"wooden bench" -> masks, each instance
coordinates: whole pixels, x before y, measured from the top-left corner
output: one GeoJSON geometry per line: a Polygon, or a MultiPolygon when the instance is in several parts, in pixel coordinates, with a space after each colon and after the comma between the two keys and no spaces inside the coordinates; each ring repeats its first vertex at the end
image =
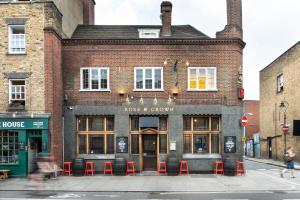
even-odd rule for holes
{"type": "Polygon", "coordinates": [[[0,174],[1,172],[0,176],[0,180],[4,180],[8,178],[8,174],[10,170],[0,170],[0,174]]]}

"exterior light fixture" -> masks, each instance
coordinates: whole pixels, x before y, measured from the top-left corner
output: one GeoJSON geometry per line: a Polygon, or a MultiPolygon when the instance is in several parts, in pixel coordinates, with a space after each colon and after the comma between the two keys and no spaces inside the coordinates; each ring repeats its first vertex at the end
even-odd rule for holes
{"type": "Polygon", "coordinates": [[[126,92],[124,88],[119,88],[118,90],[118,94],[121,96],[123,96],[126,92]]]}
{"type": "Polygon", "coordinates": [[[16,117],[16,113],[14,112],[12,115],[13,119],[14,118],[16,117]]]}
{"type": "Polygon", "coordinates": [[[142,106],[144,103],[144,101],[142,95],[141,96],[141,97],[139,101],[142,106]]]}
{"type": "Polygon", "coordinates": [[[34,113],[32,112],[31,111],[30,117],[33,118],[34,117],[34,113]]]}
{"type": "Polygon", "coordinates": [[[125,100],[127,105],[130,105],[131,104],[128,93],[126,99],[127,100],[125,100]]]}
{"type": "Polygon", "coordinates": [[[156,94],[155,97],[153,100],[153,105],[155,105],[156,106],[158,102],[157,97],[156,99],[156,94]]]}
{"type": "Polygon", "coordinates": [[[168,105],[172,104],[173,101],[170,94],[169,95],[169,99],[168,97],[167,103],[168,105]]]}

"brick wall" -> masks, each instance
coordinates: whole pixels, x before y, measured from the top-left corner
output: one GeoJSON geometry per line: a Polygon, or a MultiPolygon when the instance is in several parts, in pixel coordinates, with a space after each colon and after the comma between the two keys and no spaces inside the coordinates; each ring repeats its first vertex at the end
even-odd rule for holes
{"type": "Polygon", "coordinates": [[[135,97],[151,98],[155,95],[159,98],[163,98],[167,99],[171,88],[175,86],[176,73],[173,72],[174,61],[164,67],[164,88],[165,92],[133,92],[134,84],[134,67],[154,67],[163,66],[164,59],[169,58],[173,60],[186,58],[189,62],[191,66],[217,67],[217,92],[187,92],[187,68],[184,63],[179,63],[178,66],[179,93],[176,100],[176,105],[185,104],[217,104],[240,105],[241,101],[237,97],[237,89],[238,69],[242,62],[242,51],[240,46],[234,43],[230,44],[196,45],[102,45],[84,44],[75,46],[70,43],[65,43],[63,47],[63,70],[64,90],[69,98],[69,105],[115,105],[123,103],[125,98],[118,95],[118,89],[122,88],[135,97]],[[80,67],[110,67],[110,86],[111,92],[80,92],[80,67]]]}
{"type": "Polygon", "coordinates": [[[55,158],[55,159],[60,165],[62,162],[62,107],[63,99],[62,76],[62,68],[61,45],[61,40],[59,36],[54,32],[50,31],[46,31],[45,34],[45,86],[46,88],[45,97],[46,112],[51,113],[51,117],[49,123],[49,133],[51,148],[50,147],[51,153],[55,158]]]}
{"type": "Polygon", "coordinates": [[[95,7],[94,9],[95,5],[94,0],[82,0],[83,2],[83,24],[86,25],[94,25],[95,23],[95,7]]]}
{"type": "Polygon", "coordinates": [[[259,101],[249,100],[245,100],[244,103],[244,107],[245,113],[247,116],[248,120],[248,124],[246,127],[246,135],[247,139],[253,139],[253,133],[258,133],[259,131],[259,101]]]}

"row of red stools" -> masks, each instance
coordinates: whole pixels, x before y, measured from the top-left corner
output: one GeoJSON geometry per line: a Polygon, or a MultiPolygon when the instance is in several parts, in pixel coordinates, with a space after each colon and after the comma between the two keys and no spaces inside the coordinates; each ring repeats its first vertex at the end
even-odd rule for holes
{"type": "MultiPolygon", "coordinates": [[[[185,160],[181,160],[180,165],[180,169],[179,171],[180,175],[183,173],[189,174],[188,162],[185,160]]],[[[162,173],[166,174],[165,175],[167,174],[166,161],[163,161],[159,162],[157,170],[159,176],[162,173]]]]}
{"type": "MultiPolygon", "coordinates": [[[[95,167],[94,162],[90,161],[86,162],[85,163],[85,171],[84,169],[85,175],[89,175],[90,174],[93,176],[95,173],[95,167]]],[[[130,173],[136,174],[136,169],[135,162],[133,161],[129,161],[127,162],[127,166],[126,175],[128,175],[130,173]]],[[[111,161],[108,161],[104,162],[104,174],[109,174],[113,175],[113,168],[112,163],[111,161]]],[[[72,172],[71,166],[72,162],[64,162],[63,165],[63,175],[64,175],[68,174],[66,175],[70,176],[72,172]]]]}
{"type": "MultiPolygon", "coordinates": [[[[224,175],[224,165],[223,161],[215,161],[214,166],[214,174],[216,175],[220,173],[220,174],[224,175]]],[[[244,175],[245,173],[244,162],[240,161],[236,161],[236,175],[244,175]]]]}

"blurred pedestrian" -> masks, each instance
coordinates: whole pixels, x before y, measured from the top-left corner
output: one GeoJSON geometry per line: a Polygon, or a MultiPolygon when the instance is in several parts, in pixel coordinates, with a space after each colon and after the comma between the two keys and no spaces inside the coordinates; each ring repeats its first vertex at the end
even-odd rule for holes
{"type": "Polygon", "coordinates": [[[286,168],[282,170],[280,174],[282,178],[284,177],[284,173],[289,172],[291,173],[291,178],[295,178],[295,170],[294,168],[295,164],[294,160],[295,160],[296,155],[292,147],[288,147],[285,157],[286,164],[286,168]]]}

